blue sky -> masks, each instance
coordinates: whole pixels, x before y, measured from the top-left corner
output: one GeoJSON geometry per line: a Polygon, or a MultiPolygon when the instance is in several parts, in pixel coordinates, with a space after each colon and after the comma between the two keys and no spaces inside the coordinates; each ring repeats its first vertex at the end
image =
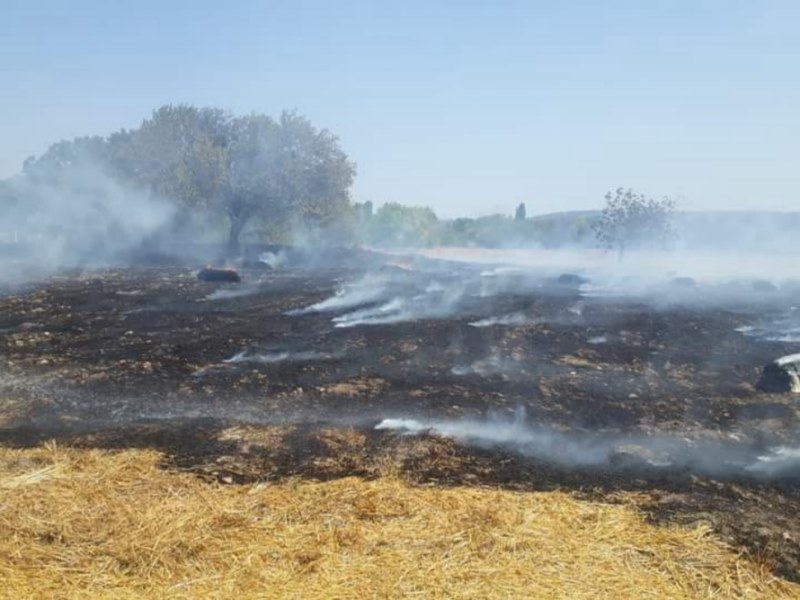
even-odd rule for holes
{"type": "Polygon", "coordinates": [[[800,209],[800,2],[763,0],[474,2],[470,1],[330,2],[149,1],[117,2],[1,0],[0,5],[0,178],[17,172],[26,156],[40,154],[55,140],[136,126],[153,108],[169,102],[219,106],[237,112],[276,113],[292,107],[337,134],[359,169],[354,199],[431,205],[440,216],[510,213],[523,200],[530,214],[601,206],[607,189],[631,186],[654,196],[672,195],[684,209],[800,209]]]}

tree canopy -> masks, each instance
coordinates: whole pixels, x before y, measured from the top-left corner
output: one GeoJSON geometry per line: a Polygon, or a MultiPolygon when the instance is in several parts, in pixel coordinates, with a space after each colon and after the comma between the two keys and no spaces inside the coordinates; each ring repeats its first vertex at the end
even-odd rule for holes
{"type": "Polygon", "coordinates": [[[611,191],[605,195],[606,206],[597,220],[592,224],[598,242],[607,249],[616,249],[621,259],[626,250],[633,247],[665,247],[675,236],[672,221],[675,205],[674,201],[666,197],[660,200],[649,198],[630,189],[618,188],[612,195],[611,191]]]}
{"type": "Polygon", "coordinates": [[[370,221],[370,233],[373,241],[378,244],[392,246],[411,246],[428,245],[434,242],[438,226],[438,219],[433,210],[427,207],[410,207],[395,203],[386,203],[377,210],[370,221]]]}
{"type": "Polygon", "coordinates": [[[50,179],[89,164],[115,179],[144,189],[175,202],[181,210],[201,209],[225,216],[229,223],[229,251],[238,252],[240,235],[251,219],[257,215],[286,227],[298,223],[325,224],[349,209],[349,191],[355,176],[355,167],[340,146],[337,138],[327,130],[316,128],[305,116],[285,110],[277,119],[261,114],[235,116],[216,108],[200,108],[188,105],[169,105],[156,109],[137,129],[119,131],[107,137],[79,138],[54,144],[41,157],[28,159],[23,171],[29,178],[50,179]]]}

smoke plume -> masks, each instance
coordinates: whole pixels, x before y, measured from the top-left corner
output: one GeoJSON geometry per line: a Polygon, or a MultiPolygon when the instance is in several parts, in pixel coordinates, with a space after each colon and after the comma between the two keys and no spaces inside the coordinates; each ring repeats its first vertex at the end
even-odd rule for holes
{"type": "Polygon", "coordinates": [[[157,233],[168,223],[174,211],[167,202],[124,186],[90,164],[75,165],[57,177],[20,177],[10,180],[10,196],[15,199],[2,206],[2,232],[6,257],[16,258],[17,269],[3,268],[6,283],[44,276],[64,267],[99,267],[125,263],[130,252],[139,248],[145,240],[157,233]]]}
{"type": "Polygon", "coordinates": [[[304,362],[322,360],[330,360],[342,357],[344,353],[329,353],[314,351],[283,351],[263,352],[243,351],[224,361],[226,364],[249,363],[258,363],[267,364],[283,362],[304,362]]]}
{"type": "Polygon", "coordinates": [[[781,446],[770,448],[755,448],[745,444],[667,435],[622,434],[609,432],[564,432],[542,425],[528,424],[523,410],[517,410],[512,418],[491,417],[486,419],[430,420],[407,418],[391,418],[382,420],[375,428],[381,430],[396,430],[412,435],[432,433],[452,438],[464,444],[482,448],[502,447],[528,457],[565,467],[581,467],[670,469],[717,476],[734,476],[738,475],[769,478],[800,478],[800,448],[781,446]]]}

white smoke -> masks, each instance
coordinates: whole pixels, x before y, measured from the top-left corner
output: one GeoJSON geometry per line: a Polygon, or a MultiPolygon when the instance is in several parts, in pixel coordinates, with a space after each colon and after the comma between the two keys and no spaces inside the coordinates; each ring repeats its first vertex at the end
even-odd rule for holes
{"type": "Polygon", "coordinates": [[[364,325],[383,325],[425,319],[447,318],[455,313],[466,295],[466,287],[461,283],[443,283],[435,279],[425,283],[426,275],[420,275],[416,281],[413,274],[393,275],[385,273],[376,274],[370,273],[355,281],[343,284],[333,296],[307,307],[290,311],[286,314],[296,316],[305,314],[350,311],[333,317],[332,321],[337,328],[346,328],[364,325]]]}
{"type": "Polygon", "coordinates": [[[235,365],[251,363],[260,364],[275,364],[285,362],[308,362],[341,359],[345,353],[341,351],[331,353],[315,351],[291,351],[287,350],[261,351],[249,349],[240,352],[220,363],[213,364],[200,368],[193,373],[193,377],[201,377],[224,372],[235,365]]]}
{"type": "Polygon", "coordinates": [[[454,313],[464,295],[464,288],[459,285],[446,287],[435,280],[427,286],[423,293],[410,297],[396,297],[376,307],[366,308],[342,315],[333,319],[335,326],[340,328],[364,325],[377,325],[398,323],[426,319],[446,318],[454,313]]]}
{"type": "Polygon", "coordinates": [[[373,325],[393,323],[403,320],[403,314],[407,313],[407,300],[400,298],[395,298],[390,301],[376,307],[372,307],[358,310],[334,318],[335,327],[342,328],[360,325],[373,325]]]}
{"type": "Polygon", "coordinates": [[[736,330],[748,337],[763,341],[769,341],[789,343],[800,342],[800,310],[796,307],[791,307],[788,311],[773,318],[762,318],[756,324],[743,326],[736,328],[736,330]]]}
{"type": "Polygon", "coordinates": [[[236,287],[228,288],[222,288],[218,289],[204,297],[201,301],[213,301],[233,299],[253,295],[258,293],[260,289],[260,285],[237,285],[236,287]]]}
{"type": "Polygon", "coordinates": [[[467,366],[456,366],[451,369],[451,373],[458,376],[475,375],[486,377],[494,375],[501,375],[509,373],[519,369],[519,366],[514,362],[504,358],[493,352],[489,357],[476,361],[467,366]]]}
{"type": "Polygon", "coordinates": [[[758,456],[754,462],[746,467],[746,470],[755,474],[771,477],[780,477],[781,475],[792,474],[800,476],[800,447],[794,447],[780,446],[772,449],[769,453],[758,456]]]}
{"type": "MultiPolygon", "coordinates": [[[[159,232],[170,221],[175,209],[167,202],[142,192],[124,186],[90,164],[74,166],[57,177],[47,178],[18,177],[7,182],[12,194],[20,201],[2,206],[2,223],[0,233],[12,247],[18,247],[22,262],[20,277],[26,272],[34,277],[40,277],[63,267],[99,267],[113,265],[125,260],[128,253],[139,248],[148,237],[159,232]]],[[[3,269],[5,280],[11,275],[8,269],[3,269]]]]}
{"type": "Polygon", "coordinates": [[[491,327],[496,325],[511,326],[518,326],[533,325],[542,323],[544,319],[538,318],[533,318],[522,312],[517,312],[494,317],[490,317],[482,319],[469,323],[471,327],[482,328],[491,327]]]}
{"type": "Polygon", "coordinates": [[[452,420],[383,419],[375,428],[379,430],[397,430],[413,435],[424,433],[433,433],[452,438],[460,442],[481,447],[500,446],[510,446],[524,454],[560,463],[579,465],[598,465],[609,461],[610,447],[600,441],[595,441],[587,438],[577,444],[558,431],[541,428],[533,428],[525,424],[524,411],[517,411],[512,420],[489,419],[485,420],[474,420],[470,419],[452,420]]]}
{"type": "Polygon", "coordinates": [[[684,436],[629,434],[594,432],[565,433],[549,427],[527,424],[524,411],[518,410],[512,419],[495,418],[450,420],[395,418],[384,419],[375,428],[381,430],[395,430],[411,435],[432,433],[452,438],[464,444],[482,448],[503,447],[525,456],[567,467],[638,467],[679,469],[704,474],[725,475],[748,474],[767,478],[800,477],[800,448],[781,446],[763,451],[757,451],[744,445],[716,440],[694,439],[684,436]]]}
{"type": "Polygon", "coordinates": [[[328,353],[313,351],[301,351],[293,352],[287,351],[265,352],[259,352],[243,351],[224,361],[226,364],[249,363],[259,363],[266,364],[284,362],[304,362],[322,360],[330,360],[343,357],[343,353],[328,353]]]}
{"type": "Polygon", "coordinates": [[[287,263],[288,261],[288,254],[283,250],[276,253],[274,252],[264,252],[258,255],[258,261],[265,264],[271,268],[275,269],[287,263]]]}
{"type": "MultiPolygon", "coordinates": [[[[707,250],[641,251],[628,252],[620,262],[616,254],[595,250],[540,250],[534,249],[512,250],[437,248],[418,250],[419,255],[465,263],[491,263],[503,266],[485,270],[482,274],[487,277],[507,276],[516,274],[535,273],[545,276],[557,276],[566,272],[586,274],[594,283],[601,282],[603,288],[609,291],[641,287],[668,281],[676,277],[687,277],[709,284],[722,284],[732,281],[751,281],[767,280],[776,283],[795,278],[795,253],[758,253],[731,250],[716,252],[707,250]]],[[[764,240],[770,236],[764,232],[764,240]]]]}
{"type": "Polygon", "coordinates": [[[388,288],[386,277],[374,274],[368,274],[356,281],[344,284],[333,296],[305,308],[290,311],[286,314],[293,316],[315,313],[334,312],[351,308],[380,300],[386,296],[388,288]]]}

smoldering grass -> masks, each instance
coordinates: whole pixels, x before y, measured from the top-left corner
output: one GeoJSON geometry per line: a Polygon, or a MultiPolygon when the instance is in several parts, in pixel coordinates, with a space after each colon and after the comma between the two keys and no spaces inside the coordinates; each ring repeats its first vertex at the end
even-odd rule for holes
{"type": "Polygon", "coordinates": [[[496,354],[492,354],[486,358],[480,359],[468,365],[459,365],[455,366],[451,369],[451,373],[458,376],[477,375],[483,377],[487,377],[495,375],[507,375],[519,371],[520,365],[514,361],[500,356],[496,354]]]}
{"type": "Polygon", "coordinates": [[[224,372],[240,364],[275,364],[285,362],[306,362],[338,360],[345,356],[345,351],[323,352],[313,350],[307,351],[293,351],[283,350],[265,351],[253,349],[248,349],[237,353],[231,357],[220,362],[200,368],[193,373],[192,377],[202,377],[224,372]]]}
{"type": "Polygon", "coordinates": [[[522,312],[517,312],[493,317],[489,317],[468,323],[471,327],[482,328],[498,325],[509,326],[520,326],[541,324],[543,319],[531,317],[522,312]]]}
{"type": "Polygon", "coordinates": [[[338,328],[354,327],[360,325],[375,325],[396,323],[405,320],[410,320],[410,312],[408,308],[408,300],[401,298],[394,298],[388,302],[375,307],[370,307],[362,309],[333,318],[334,326],[338,328]]]}
{"type": "Polygon", "coordinates": [[[768,479],[781,478],[800,479],[800,449],[784,446],[767,449],[758,448],[716,440],[709,440],[672,434],[649,435],[632,433],[628,434],[599,431],[563,432],[544,425],[526,423],[525,410],[516,410],[512,418],[489,417],[484,419],[426,419],[403,418],[386,419],[377,424],[376,429],[395,429],[413,434],[431,432],[451,438],[465,444],[483,448],[501,446],[522,455],[568,468],[638,466],[655,469],[686,469],[699,474],[718,476],[751,475],[768,479]]]}
{"type": "Polygon", "coordinates": [[[233,288],[220,288],[209,294],[200,300],[198,301],[213,301],[233,299],[257,294],[260,290],[260,285],[245,285],[233,288]]]}
{"type": "Polygon", "coordinates": [[[445,285],[437,281],[431,281],[422,292],[410,297],[399,296],[377,306],[369,307],[341,315],[333,319],[336,328],[353,327],[363,325],[379,325],[400,323],[428,319],[438,319],[447,318],[456,314],[465,295],[466,290],[463,285],[445,285]]]}
{"type": "Polygon", "coordinates": [[[800,314],[798,314],[796,307],[791,307],[790,310],[778,316],[771,318],[765,318],[754,324],[738,327],[734,330],[748,337],[761,341],[791,343],[800,342],[800,314]]]}
{"type": "Polygon", "coordinates": [[[345,355],[344,351],[332,352],[306,351],[277,351],[269,352],[247,351],[243,351],[230,358],[223,361],[226,364],[249,363],[259,363],[266,364],[284,362],[303,362],[333,360],[341,358],[345,355]]]}
{"type": "Polygon", "coordinates": [[[753,473],[769,477],[779,477],[786,474],[793,474],[800,479],[800,447],[779,446],[772,449],[768,452],[757,456],[754,462],[746,467],[746,470],[753,473]]]}
{"type": "Polygon", "coordinates": [[[291,316],[301,316],[307,314],[333,312],[349,309],[362,305],[379,301],[387,296],[388,290],[387,278],[373,274],[368,274],[356,281],[344,284],[330,297],[307,307],[288,311],[284,314],[291,316]]]}

